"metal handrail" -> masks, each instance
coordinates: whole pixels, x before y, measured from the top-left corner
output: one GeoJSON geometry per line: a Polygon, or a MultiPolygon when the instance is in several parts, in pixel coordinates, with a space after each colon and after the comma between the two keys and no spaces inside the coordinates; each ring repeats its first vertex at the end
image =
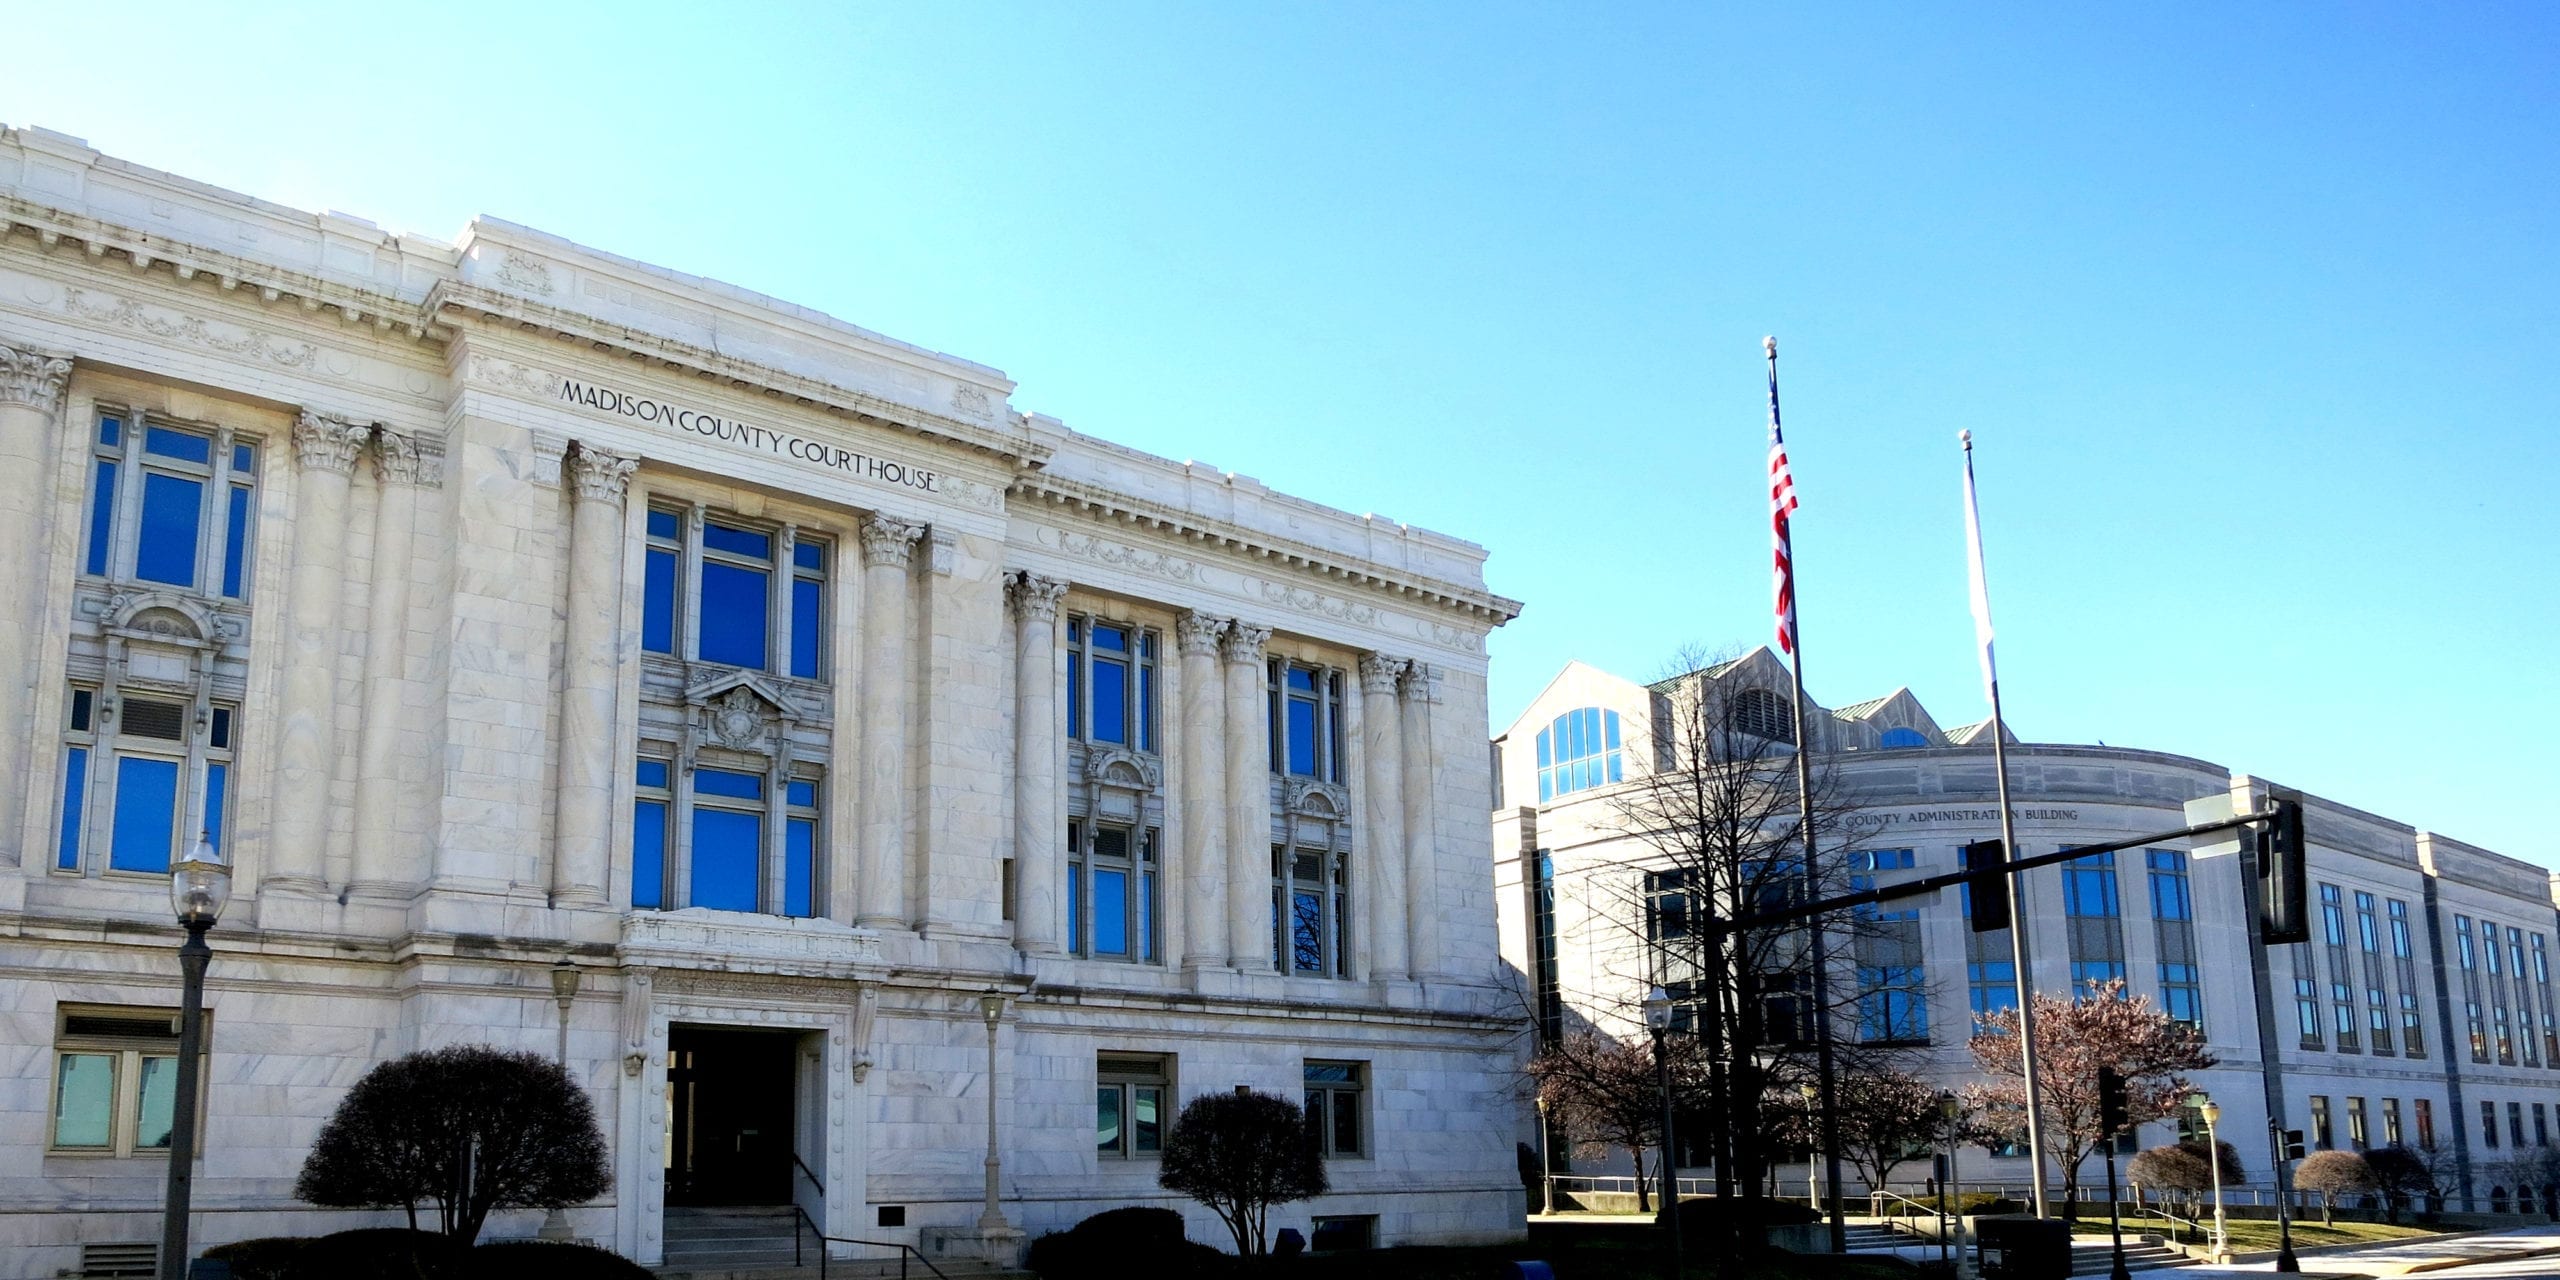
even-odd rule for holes
{"type": "Polygon", "coordinates": [[[829,1254],[825,1246],[831,1243],[846,1243],[900,1249],[900,1279],[905,1280],[908,1275],[907,1259],[911,1256],[939,1280],[950,1280],[947,1276],[916,1248],[903,1242],[827,1236],[805,1208],[795,1203],[794,1267],[804,1266],[800,1227],[805,1224],[809,1233],[821,1241],[820,1258],[820,1280],[825,1280],[828,1273],[829,1254]]]}
{"type": "Polygon", "coordinates": [[[822,1199],[826,1194],[826,1190],[822,1180],[818,1176],[801,1158],[795,1150],[792,1154],[792,1161],[802,1175],[806,1176],[817,1190],[822,1199]]]}

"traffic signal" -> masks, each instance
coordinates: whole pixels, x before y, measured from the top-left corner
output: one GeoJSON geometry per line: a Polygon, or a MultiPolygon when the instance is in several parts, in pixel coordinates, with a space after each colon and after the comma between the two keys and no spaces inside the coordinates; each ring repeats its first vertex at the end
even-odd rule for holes
{"type": "Polygon", "coordinates": [[[2305,1157],[2305,1142],[2303,1130],[2294,1129],[2283,1131],[2280,1160],[2288,1161],[2298,1161],[2305,1157]]]}
{"type": "Polygon", "coordinates": [[[2012,923],[2006,871],[2005,849],[2002,840],[1992,839],[1969,844],[1963,847],[1964,867],[1968,874],[1967,895],[1971,930],[1976,933],[2006,930],[2012,923]]]}
{"type": "Polygon", "coordinates": [[[2099,1066],[2097,1073],[2097,1084],[2100,1130],[2105,1137],[2113,1138],[2129,1127],[2129,1101],[2126,1081],[2116,1069],[2110,1066],[2099,1066]]]}
{"type": "Polygon", "coordinates": [[[2270,789],[2269,796],[2275,816],[2257,830],[2257,865],[2260,899],[2260,941],[2265,945],[2309,942],[2311,935],[2307,898],[2307,874],[2302,805],[2297,793],[2270,789]]]}

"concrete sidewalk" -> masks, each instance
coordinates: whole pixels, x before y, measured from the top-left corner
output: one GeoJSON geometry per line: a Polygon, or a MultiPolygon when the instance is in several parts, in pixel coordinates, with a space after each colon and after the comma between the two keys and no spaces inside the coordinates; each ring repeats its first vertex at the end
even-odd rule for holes
{"type": "MultiPolygon", "coordinates": [[[[2547,1255],[2555,1257],[2555,1270],[2560,1270],[2560,1226],[2535,1227],[2467,1233],[2456,1237],[2384,1242],[2365,1247],[2303,1255],[2299,1258],[2304,1275],[2395,1277],[2417,1275],[2453,1267],[2547,1255]]],[[[2272,1260],[2231,1267],[2192,1265],[2176,1269],[2179,1277],[2260,1276],[2274,1273],[2272,1260]]]]}

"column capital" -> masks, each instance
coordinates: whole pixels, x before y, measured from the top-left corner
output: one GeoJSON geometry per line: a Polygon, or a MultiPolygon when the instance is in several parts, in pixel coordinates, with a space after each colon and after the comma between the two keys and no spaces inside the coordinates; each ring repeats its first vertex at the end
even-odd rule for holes
{"type": "Polygon", "coordinates": [[[23,405],[50,416],[58,410],[72,368],[69,358],[0,344],[0,405],[23,405]]]}
{"type": "Polygon", "coordinates": [[[1013,571],[1007,575],[1009,592],[1014,608],[1021,617],[1029,621],[1054,621],[1063,597],[1069,587],[1067,583],[1038,576],[1026,571],[1013,571]]]}
{"type": "Polygon", "coordinates": [[[919,525],[887,515],[874,515],[862,521],[859,531],[866,566],[904,568],[910,561],[915,543],[924,530],[919,525]]]}
{"type": "Polygon", "coordinates": [[[565,470],[578,502],[600,501],[619,506],[625,498],[630,477],[636,469],[638,459],[593,448],[582,443],[566,460],[565,470]]]}
{"type": "Polygon", "coordinates": [[[372,434],[371,424],[358,425],[340,418],[305,409],[300,412],[292,432],[292,440],[300,466],[305,470],[334,472],[343,475],[351,475],[356,461],[372,434]]]}
{"type": "Polygon", "coordinates": [[[1397,691],[1399,681],[1412,665],[1409,659],[1393,657],[1380,653],[1373,652],[1362,655],[1358,663],[1361,688],[1364,694],[1372,695],[1393,696],[1397,691]]]}
{"type": "Polygon", "coordinates": [[[1439,701],[1438,683],[1440,674],[1437,668],[1420,660],[1413,660],[1407,666],[1403,679],[1402,696],[1408,703],[1435,704],[1439,701]]]}
{"type": "Polygon", "coordinates": [[[1233,624],[1229,620],[1213,617],[1193,611],[1186,611],[1178,616],[1176,626],[1178,649],[1183,656],[1216,657],[1221,638],[1233,624]]]}
{"type": "Polygon", "coordinates": [[[1271,627],[1252,624],[1238,620],[1231,623],[1221,641],[1221,649],[1227,662],[1258,666],[1263,662],[1265,648],[1273,631],[1271,627]]]}
{"type": "Polygon", "coordinates": [[[411,486],[434,487],[441,483],[442,446],[440,442],[426,440],[416,436],[386,429],[377,429],[374,438],[373,463],[376,480],[385,485],[396,483],[411,486]]]}

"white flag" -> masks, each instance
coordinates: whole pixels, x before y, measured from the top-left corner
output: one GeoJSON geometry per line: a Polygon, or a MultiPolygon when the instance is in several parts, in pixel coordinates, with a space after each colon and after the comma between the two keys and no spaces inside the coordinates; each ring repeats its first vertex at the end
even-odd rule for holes
{"type": "Polygon", "coordinates": [[[1964,430],[1960,435],[1965,453],[1964,498],[1970,595],[1986,697],[1993,698],[1997,679],[1994,652],[1994,629],[1989,605],[1972,461],[1970,433],[1964,430]]]}

